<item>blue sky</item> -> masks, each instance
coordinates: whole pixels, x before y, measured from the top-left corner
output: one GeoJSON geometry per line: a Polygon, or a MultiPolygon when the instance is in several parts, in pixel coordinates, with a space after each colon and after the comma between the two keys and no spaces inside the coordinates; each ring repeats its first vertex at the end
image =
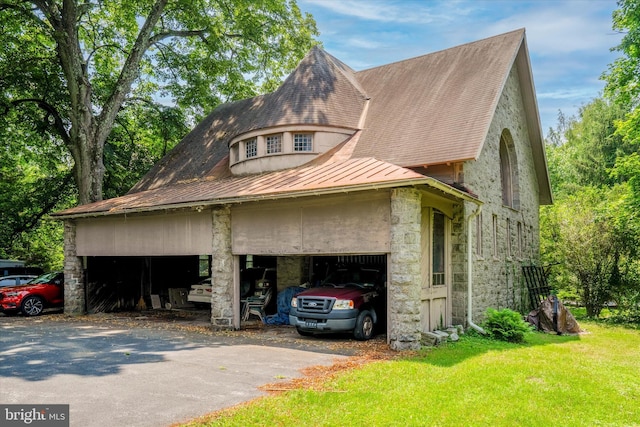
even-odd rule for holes
{"type": "Polygon", "coordinates": [[[619,44],[622,36],[612,30],[612,12],[617,8],[615,0],[546,0],[530,1],[508,0],[452,0],[448,1],[420,0],[297,0],[301,10],[312,14],[316,21],[324,49],[357,71],[433,52],[525,27],[542,127],[545,136],[550,127],[556,127],[559,109],[567,116],[577,116],[579,108],[601,94],[605,83],[599,78],[618,54],[609,50],[619,44]]]}

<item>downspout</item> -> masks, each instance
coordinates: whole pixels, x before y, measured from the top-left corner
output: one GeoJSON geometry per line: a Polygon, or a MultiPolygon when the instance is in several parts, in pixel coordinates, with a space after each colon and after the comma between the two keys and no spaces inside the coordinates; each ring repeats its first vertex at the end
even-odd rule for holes
{"type": "Polygon", "coordinates": [[[482,207],[479,203],[476,210],[471,214],[469,216],[467,220],[467,276],[468,288],[467,292],[468,304],[467,310],[468,316],[467,320],[470,327],[482,334],[487,334],[484,329],[473,322],[472,315],[473,311],[472,310],[473,271],[472,235],[471,221],[481,213],[482,207]]]}

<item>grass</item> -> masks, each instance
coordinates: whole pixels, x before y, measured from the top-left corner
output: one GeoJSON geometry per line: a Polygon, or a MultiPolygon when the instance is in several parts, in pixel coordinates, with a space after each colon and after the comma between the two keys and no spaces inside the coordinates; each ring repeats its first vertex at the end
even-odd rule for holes
{"type": "Polygon", "coordinates": [[[579,336],[563,336],[529,333],[524,344],[513,344],[467,335],[458,342],[431,349],[426,349],[399,360],[375,362],[330,378],[323,385],[323,391],[299,389],[261,399],[185,425],[190,427],[251,425],[256,426],[490,426],[640,426],[640,330],[585,321],[580,325],[588,332],[579,336]]]}

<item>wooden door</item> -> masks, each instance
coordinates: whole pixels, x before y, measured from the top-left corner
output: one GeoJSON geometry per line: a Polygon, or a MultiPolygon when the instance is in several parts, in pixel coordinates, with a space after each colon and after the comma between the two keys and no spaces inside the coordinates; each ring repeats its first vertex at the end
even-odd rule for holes
{"type": "Polygon", "coordinates": [[[421,210],[421,276],[422,280],[421,293],[421,327],[423,332],[431,331],[448,326],[450,322],[450,302],[449,295],[451,286],[449,237],[450,233],[450,221],[443,213],[433,208],[426,207],[421,210]]]}

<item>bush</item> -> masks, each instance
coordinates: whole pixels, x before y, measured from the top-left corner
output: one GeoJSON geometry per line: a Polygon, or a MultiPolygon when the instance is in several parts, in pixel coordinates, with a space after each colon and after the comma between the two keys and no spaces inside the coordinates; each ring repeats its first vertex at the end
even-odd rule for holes
{"type": "Polygon", "coordinates": [[[486,319],[483,326],[486,332],[492,337],[499,340],[517,343],[523,342],[526,333],[532,330],[531,325],[524,321],[522,315],[510,309],[505,309],[497,310],[489,308],[486,313],[486,319]]]}

